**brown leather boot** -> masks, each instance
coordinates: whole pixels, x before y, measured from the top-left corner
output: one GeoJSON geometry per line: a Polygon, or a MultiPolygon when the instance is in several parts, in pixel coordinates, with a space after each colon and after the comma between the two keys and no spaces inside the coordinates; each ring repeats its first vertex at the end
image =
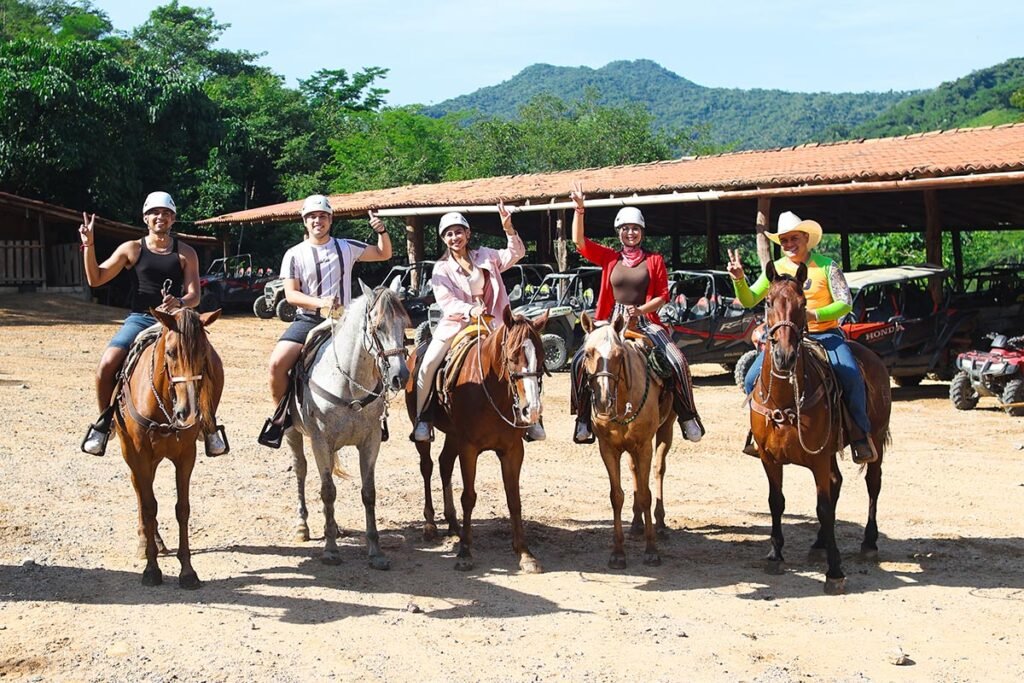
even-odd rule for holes
{"type": "Polygon", "coordinates": [[[743,453],[750,456],[760,458],[760,452],[754,440],[752,431],[748,431],[748,432],[745,444],[742,450],[743,453]]]}

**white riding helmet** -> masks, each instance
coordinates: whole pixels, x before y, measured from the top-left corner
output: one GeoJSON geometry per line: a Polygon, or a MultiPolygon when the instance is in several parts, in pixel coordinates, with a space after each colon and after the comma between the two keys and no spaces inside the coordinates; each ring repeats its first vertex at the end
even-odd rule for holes
{"type": "Polygon", "coordinates": [[[642,228],[646,228],[644,218],[639,208],[626,206],[620,209],[616,215],[613,226],[617,229],[623,225],[632,224],[638,225],[642,228]]]}
{"type": "Polygon", "coordinates": [[[144,203],[143,210],[144,215],[154,208],[165,208],[176,214],[176,207],[172,197],[167,192],[159,191],[149,193],[144,203]]]}
{"type": "Polygon", "coordinates": [[[467,219],[459,212],[450,212],[443,215],[439,221],[438,230],[438,234],[442,235],[447,228],[456,225],[460,225],[470,230],[470,225],[467,219]]]}
{"type": "Polygon", "coordinates": [[[325,212],[333,215],[333,210],[326,196],[318,194],[307,196],[301,208],[301,217],[304,218],[307,214],[315,212],[325,212]]]}

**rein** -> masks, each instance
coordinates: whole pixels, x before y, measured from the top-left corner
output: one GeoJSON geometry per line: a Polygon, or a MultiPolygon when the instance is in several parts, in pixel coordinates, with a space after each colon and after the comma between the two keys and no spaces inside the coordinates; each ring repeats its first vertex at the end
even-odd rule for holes
{"type": "Polygon", "coordinates": [[[156,431],[166,435],[189,430],[196,426],[202,418],[199,410],[194,383],[203,380],[203,374],[186,376],[182,375],[172,375],[170,369],[164,361],[163,367],[164,371],[172,385],[182,383],[189,384],[189,400],[196,408],[193,420],[185,424],[178,422],[174,419],[165,405],[155,385],[157,347],[161,341],[157,339],[151,350],[151,363],[149,385],[158,407],[166,419],[166,423],[156,421],[141,414],[135,406],[131,393],[131,378],[127,376],[122,378],[121,404],[133,421],[137,423],[148,432],[156,431]]]}
{"type": "Polygon", "coordinates": [[[502,365],[505,373],[509,378],[509,387],[513,405],[513,417],[511,421],[501,412],[488,390],[484,380],[483,369],[482,344],[484,335],[478,335],[476,341],[476,347],[481,388],[493,410],[503,422],[514,428],[525,428],[531,426],[527,424],[519,424],[517,419],[520,402],[520,397],[516,388],[517,379],[537,378],[541,389],[543,377],[546,371],[515,372],[509,369],[510,361],[505,349],[505,342],[508,337],[508,328],[504,327],[504,338],[501,342],[502,365]]]}

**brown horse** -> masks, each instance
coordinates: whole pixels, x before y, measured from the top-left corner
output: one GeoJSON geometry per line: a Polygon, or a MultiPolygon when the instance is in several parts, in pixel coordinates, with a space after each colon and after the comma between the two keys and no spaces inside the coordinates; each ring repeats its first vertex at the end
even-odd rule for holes
{"type": "MultiPolygon", "coordinates": [[[[540,333],[547,321],[547,313],[532,321],[520,315],[514,316],[507,306],[503,312],[503,324],[485,336],[476,338],[458,372],[446,401],[434,402],[435,426],[446,434],[439,460],[444,498],[444,516],[449,526],[449,533],[460,533],[460,540],[455,569],[462,571],[473,569],[471,521],[477,497],[475,483],[478,455],[485,450],[494,450],[500,461],[503,482],[512,525],[513,549],[518,556],[521,571],[538,574],[543,569],[527,546],[521,515],[520,474],[524,456],[523,431],[539,420],[541,412],[541,380],[543,376],[544,354],[540,333]],[[463,522],[460,530],[454,507],[451,480],[456,457],[459,461],[464,489],[462,494],[463,522]]],[[[424,535],[429,541],[437,535],[430,484],[433,468],[429,442],[417,442],[425,495],[425,518],[424,535]]],[[[410,360],[410,379],[407,389],[406,401],[410,419],[415,420],[415,355],[410,360]]]]}
{"type": "MultiPolygon", "coordinates": [[[[763,365],[752,395],[750,416],[751,428],[769,484],[769,504],[772,517],[771,550],[766,559],[766,571],[777,574],[782,571],[784,540],[780,524],[786,502],[782,490],[784,464],[797,464],[812,470],[817,491],[817,515],[821,525],[811,553],[825,551],[827,559],[825,591],[831,594],[844,593],[845,581],[835,537],[835,511],[843,481],[835,456],[849,441],[842,428],[838,389],[825,386],[831,378],[824,364],[815,357],[803,339],[807,315],[803,288],[807,273],[805,264],[799,267],[795,277],[780,276],[770,261],[764,270],[771,283],[767,298],[767,346],[763,365]]],[[[850,347],[862,369],[867,386],[867,407],[873,430],[869,436],[878,457],[866,467],[866,481],[869,498],[869,513],[861,549],[865,555],[877,555],[877,500],[881,483],[881,465],[884,446],[888,443],[891,397],[888,373],[880,359],[865,347],[850,342],[850,347]]]]}
{"type": "Polygon", "coordinates": [[[200,315],[190,308],[182,308],[171,314],[158,309],[152,312],[163,328],[157,341],[143,350],[127,378],[123,380],[117,403],[116,422],[123,456],[131,471],[139,509],[139,551],[148,561],[141,580],[144,585],[155,586],[162,583],[162,575],[157,562],[157,553],[167,551],[157,529],[157,503],[153,490],[155,471],[164,458],[174,463],[176,470],[177,503],[175,509],[179,530],[178,558],[181,565],[179,586],[190,589],[199,588],[200,582],[191,564],[188,535],[190,478],[195,462],[197,438],[213,430],[216,404],[223,386],[223,370],[203,329],[220,316],[220,310],[200,315]]]}
{"type": "Polygon", "coordinates": [[[632,531],[636,534],[642,528],[646,543],[643,563],[654,567],[661,563],[656,543],[656,530],[664,530],[663,482],[667,452],[672,445],[674,418],[671,393],[662,391],[663,383],[648,370],[646,353],[642,341],[626,340],[626,321],[617,314],[609,325],[597,326],[587,314],[582,314],[581,323],[587,336],[584,341],[584,365],[591,393],[592,425],[610,481],[610,495],[614,519],[613,550],[608,563],[612,569],[625,569],[624,538],[621,516],[624,496],[621,484],[621,455],[627,451],[634,484],[634,516],[632,531]],[[657,503],[653,521],[650,477],[653,459],[657,482],[657,503]],[[656,441],[656,459],[652,441],[656,441]]]}

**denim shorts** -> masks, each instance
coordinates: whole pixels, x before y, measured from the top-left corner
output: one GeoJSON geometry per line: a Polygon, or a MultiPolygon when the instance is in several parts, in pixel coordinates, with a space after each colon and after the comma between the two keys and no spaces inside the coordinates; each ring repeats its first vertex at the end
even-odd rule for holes
{"type": "Polygon", "coordinates": [[[107,347],[116,347],[127,351],[131,346],[134,341],[142,331],[158,323],[157,319],[148,313],[131,312],[126,318],[120,330],[116,333],[109,343],[107,347]]]}
{"type": "Polygon", "coordinates": [[[298,313],[293,321],[278,340],[292,342],[304,345],[308,334],[312,329],[324,321],[324,317],[310,315],[302,313],[298,313]]]}

